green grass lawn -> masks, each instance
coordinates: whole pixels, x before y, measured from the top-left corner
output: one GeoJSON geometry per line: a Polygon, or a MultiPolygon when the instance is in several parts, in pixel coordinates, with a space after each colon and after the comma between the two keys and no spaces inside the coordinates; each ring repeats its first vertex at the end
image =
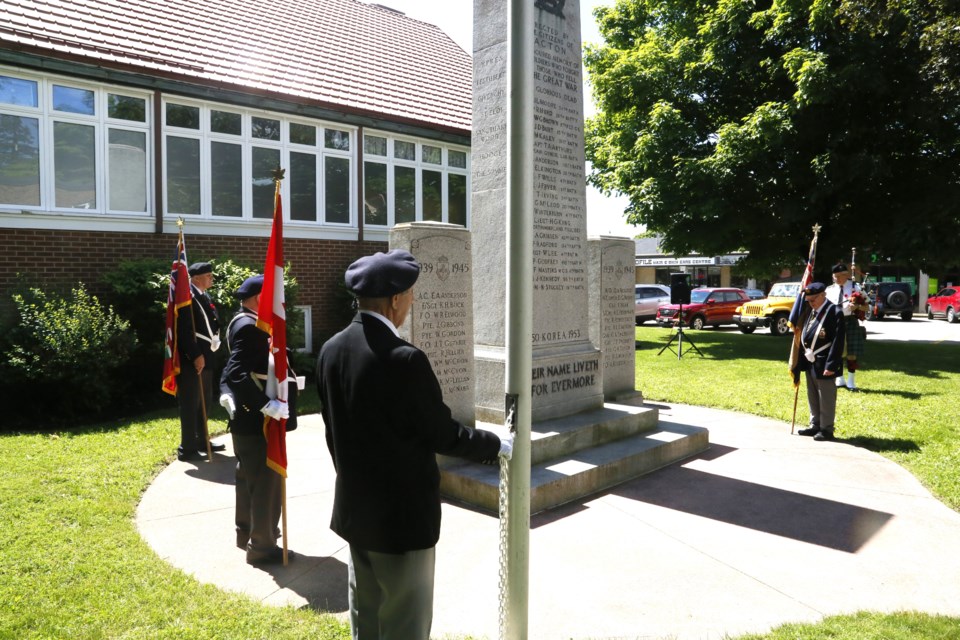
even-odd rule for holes
{"type": "MultiPolygon", "coordinates": [[[[135,508],[145,488],[172,458],[180,435],[174,409],[170,409],[127,421],[51,433],[1,434],[0,442],[0,639],[212,639],[307,638],[325,640],[349,638],[349,628],[333,617],[307,609],[277,608],[209,586],[166,564],[140,539],[134,524],[135,508]]],[[[950,408],[959,377],[958,346],[870,342],[860,383],[865,392],[841,395],[838,408],[838,435],[845,440],[877,451],[907,467],[944,502],[960,510],[960,464],[956,426],[950,408]]],[[[706,358],[691,354],[679,360],[670,351],[655,355],[670,333],[653,327],[637,329],[638,386],[649,399],[719,407],[789,420],[794,395],[785,368],[787,341],[760,334],[749,336],[727,331],[690,332],[706,358]]],[[[749,636],[750,640],[870,640],[910,638],[960,639],[960,619],[907,613],[892,615],[862,613],[829,618],[815,625],[786,625],[766,635],[749,636]]],[[[304,413],[317,411],[315,394],[308,392],[300,403],[304,413]]],[[[805,401],[800,396],[799,423],[806,421],[805,401]]],[[[211,422],[213,431],[224,429],[223,422],[211,422]]]]}

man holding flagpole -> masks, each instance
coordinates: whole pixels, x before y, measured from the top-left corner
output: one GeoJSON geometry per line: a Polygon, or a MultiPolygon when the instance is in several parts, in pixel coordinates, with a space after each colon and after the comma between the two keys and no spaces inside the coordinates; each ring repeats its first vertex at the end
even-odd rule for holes
{"type": "Polygon", "coordinates": [[[824,284],[820,282],[813,282],[803,290],[804,299],[811,307],[800,333],[802,354],[797,363],[798,370],[805,372],[810,421],[810,427],[797,431],[800,436],[813,436],[816,441],[833,440],[834,435],[837,390],[835,378],[843,375],[843,358],[845,333],[842,310],[827,299],[824,284]]]}
{"type": "Polygon", "coordinates": [[[290,384],[295,384],[296,374],[289,368],[286,344],[283,237],[283,218],[280,185],[285,170],[278,167],[274,173],[275,202],[271,235],[267,251],[264,275],[248,278],[236,292],[243,307],[228,329],[231,355],[221,381],[222,401],[231,417],[230,425],[237,457],[236,518],[237,546],[246,549],[248,564],[287,563],[290,552],[287,545],[286,499],[285,484],[287,469],[285,433],[296,428],[295,395],[290,393],[290,384]],[[283,548],[277,547],[278,525],[283,517],[283,548]]]}
{"type": "MultiPolygon", "coordinates": [[[[211,398],[212,376],[208,364],[212,364],[212,337],[218,328],[215,312],[211,310],[213,314],[213,325],[207,322],[210,343],[198,344],[196,328],[201,323],[196,314],[206,319],[206,310],[198,309],[199,304],[194,299],[196,290],[191,282],[187,262],[182,220],[178,220],[178,245],[170,274],[165,337],[165,354],[162,390],[178,399],[181,434],[181,441],[176,454],[181,461],[199,459],[204,451],[225,449],[224,445],[209,445],[206,430],[206,411],[204,396],[211,398]]],[[[212,283],[212,267],[209,276],[202,281],[212,283]]]]}
{"type": "MultiPolygon", "coordinates": [[[[206,420],[213,396],[213,354],[219,347],[219,320],[215,306],[206,292],[213,284],[213,268],[209,262],[198,262],[189,266],[191,303],[189,310],[189,321],[178,324],[178,348],[180,352],[181,372],[178,378],[178,394],[181,429],[181,441],[177,454],[180,461],[199,459],[208,451],[206,420]]],[[[209,443],[209,451],[224,451],[226,446],[220,443],[209,443]]]]}
{"type": "Polygon", "coordinates": [[[269,564],[282,562],[282,549],[277,546],[282,503],[281,476],[267,465],[267,441],[264,435],[265,419],[285,420],[289,418],[288,404],[267,396],[270,348],[270,336],[257,326],[257,315],[263,284],[263,275],[246,279],[234,294],[241,302],[241,308],[231,321],[227,331],[227,337],[230,355],[221,378],[221,391],[227,399],[222,400],[230,414],[229,427],[237,460],[235,521],[237,547],[245,550],[247,562],[251,564],[269,564]]]}

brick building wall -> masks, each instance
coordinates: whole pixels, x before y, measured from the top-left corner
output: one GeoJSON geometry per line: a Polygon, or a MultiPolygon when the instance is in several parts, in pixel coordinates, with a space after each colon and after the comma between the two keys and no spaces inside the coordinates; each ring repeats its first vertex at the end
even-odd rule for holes
{"type": "MultiPolygon", "coordinates": [[[[91,292],[101,296],[107,292],[101,275],[127,260],[148,258],[171,259],[176,249],[176,236],[172,234],[63,231],[56,230],[0,229],[0,241],[5,248],[0,254],[0,296],[6,301],[19,273],[28,275],[31,282],[62,285],[83,282],[91,292]]],[[[345,301],[339,286],[347,266],[360,256],[387,249],[387,243],[287,238],[284,242],[284,253],[292,274],[300,283],[297,304],[312,306],[314,346],[343,327],[345,301]]],[[[194,235],[186,235],[188,259],[192,262],[226,256],[239,261],[259,264],[265,260],[268,238],[194,235]]]]}

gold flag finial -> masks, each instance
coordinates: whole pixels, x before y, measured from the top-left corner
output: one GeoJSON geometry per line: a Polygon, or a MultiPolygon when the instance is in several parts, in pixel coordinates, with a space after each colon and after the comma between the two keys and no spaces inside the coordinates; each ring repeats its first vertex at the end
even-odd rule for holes
{"type": "Polygon", "coordinates": [[[182,229],[184,225],[184,221],[182,217],[178,217],[176,223],[179,228],[182,229]]]}
{"type": "Polygon", "coordinates": [[[820,224],[815,224],[812,229],[815,236],[818,235],[822,228],[820,224]]]}
{"type": "Polygon", "coordinates": [[[273,180],[274,182],[278,183],[284,179],[285,170],[279,166],[272,172],[273,180]]]}

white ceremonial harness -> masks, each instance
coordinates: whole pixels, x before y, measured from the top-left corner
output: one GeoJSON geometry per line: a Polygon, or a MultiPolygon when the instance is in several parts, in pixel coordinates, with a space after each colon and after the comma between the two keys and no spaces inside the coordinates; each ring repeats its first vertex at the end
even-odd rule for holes
{"type": "MultiPolygon", "coordinates": [[[[815,349],[814,348],[819,337],[821,329],[827,314],[823,312],[815,331],[813,339],[810,346],[805,349],[804,355],[811,363],[815,361],[816,355],[829,347],[829,343],[815,349]]],[[[811,326],[816,319],[816,315],[808,322],[808,326],[811,326]]],[[[816,313],[823,311],[825,305],[822,305],[820,309],[816,313]]]]}
{"type": "MultiPolygon", "coordinates": [[[[214,333],[210,325],[208,316],[206,310],[201,311],[206,327],[207,333],[203,334],[195,331],[195,337],[201,339],[210,343],[211,352],[216,352],[218,349],[221,343],[220,337],[214,333]]],[[[194,300],[196,300],[196,296],[194,296],[194,300]]]]}

